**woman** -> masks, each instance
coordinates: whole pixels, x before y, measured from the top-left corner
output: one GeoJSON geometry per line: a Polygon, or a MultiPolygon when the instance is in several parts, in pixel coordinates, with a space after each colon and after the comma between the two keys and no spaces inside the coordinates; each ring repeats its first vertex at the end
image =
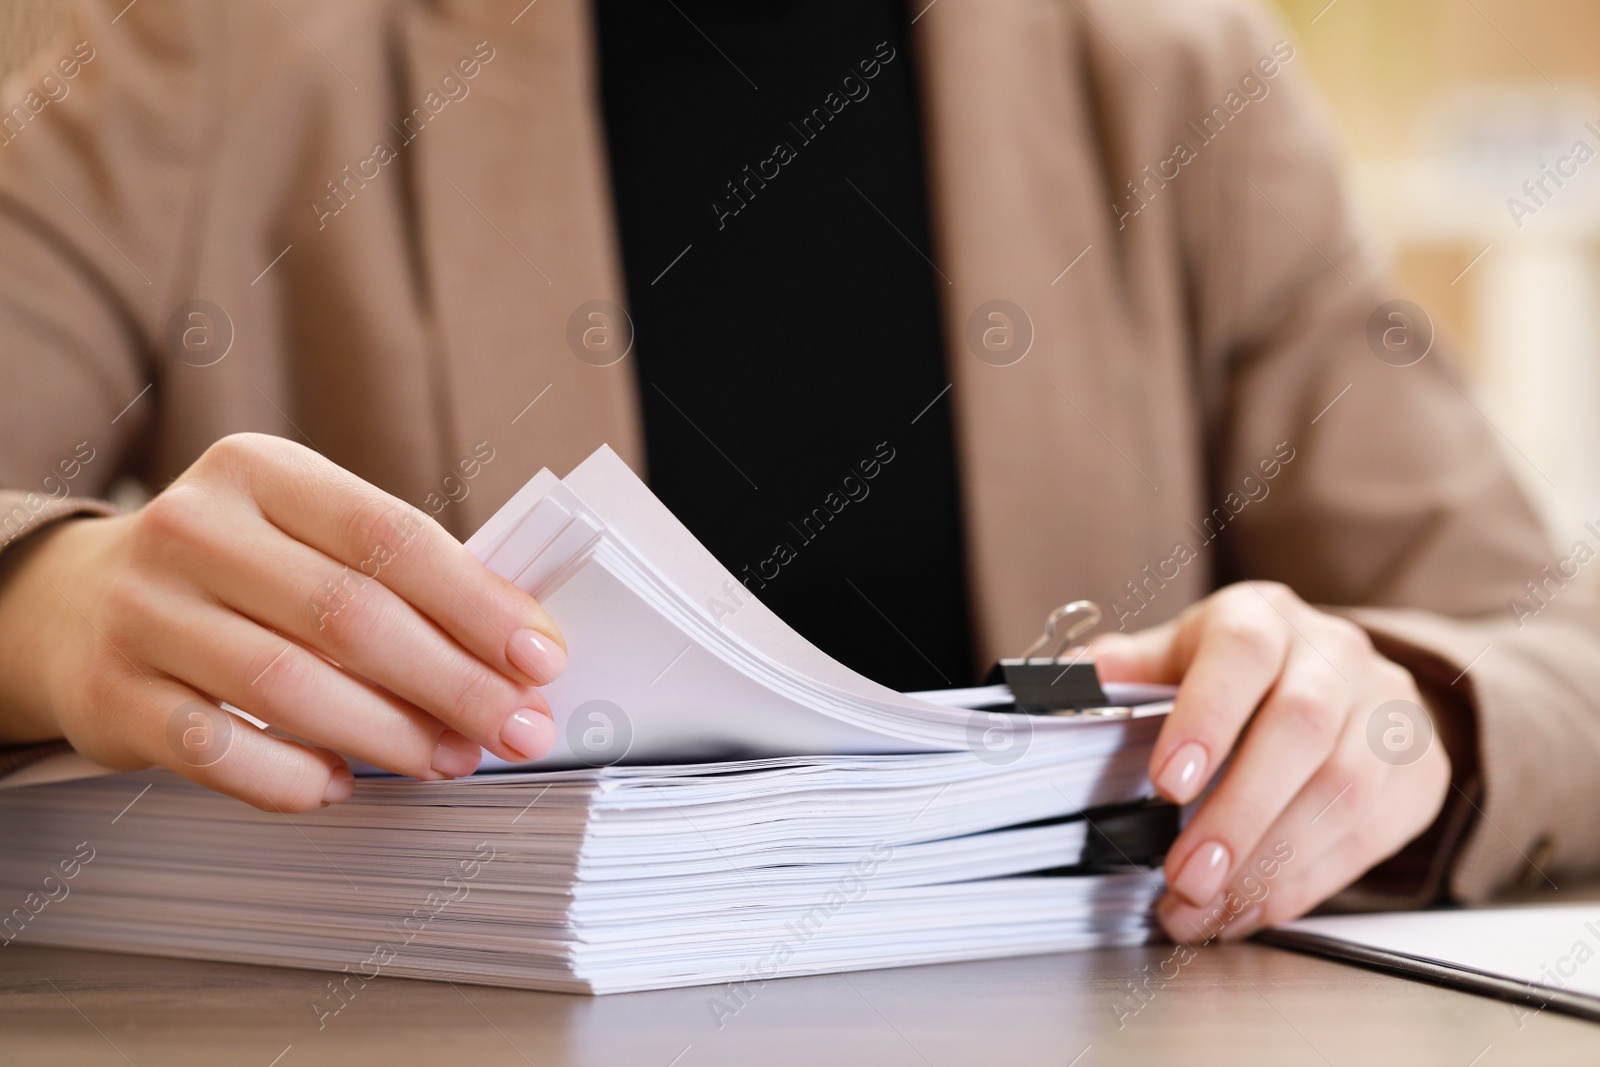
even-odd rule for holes
{"type": "Polygon", "coordinates": [[[1024,644],[1049,606],[1079,596],[1107,603],[1119,629],[1093,646],[1103,676],[1183,684],[1150,766],[1159,791],[1179,803],[1214,788],[1168,856],[1167,929],[1191,938],[1233,882],[1285,841],[1297,856],[1228,937],[1302,913],[1374,869],[1361,887],[1390,901],[1481,898],[1524,875],[1600,865],[1591,769],[1600,746],[1600,638],[1580,589],[1548,591],[1533,621],[1506,610],[1556,557],[1417,310],[1397,304],[1345,214],[1335,163],[1289,44],[1254,11],[1229,2],[1047,5],[793,3],[747,15],[733,5],[387,0],[356,4],[87,4],[65,44],[30,67],[0,155],[0,314],[5,332],[0,567],[0,739],[17,746],[60,739],[113,768],[159,764],[258,806],[301,812],[351,795],[342,753],[421,779],[470,774],[481,746],[509,759],[538,758],[555,738],[539,688],[562,670],[564,640],[537,603],[479,567],[457,543],[541,465],[563,470],[607,441],[756,593],[835,657],[901,689],[956,683],[1024,644]],[[224,761],[195,767],[168,734],[192,701],[228,701],[302,741],[245,730],[224,761]],[[869,500],[826,504],[834,482],[866,460],[883,464],[869,500]],[[162,491],[123,513],[98,499],[124,474],[162,491]]]}

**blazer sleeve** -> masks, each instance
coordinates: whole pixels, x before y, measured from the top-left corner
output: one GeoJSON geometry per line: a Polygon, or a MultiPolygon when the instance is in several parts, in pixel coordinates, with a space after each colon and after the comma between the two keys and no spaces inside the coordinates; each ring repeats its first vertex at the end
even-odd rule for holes
{"type": "MultiPolygon", "coordinates": [[[[125,5],[95,2],[76,8],[66,32],[7,80],[0,94],[8,109],[0,118],[0,479],[0,553],[5,553],[48,524],[75,515],[112,513],[106,489],[148,450],[162,391],[154,357],[170,307],[183,299],[175,267],[195,189],[190,156],[202,132],[195,110],[202,99],[184,14],[169,4],[125,5]]],[[[23,750],[0,759],[0,774],[14,767],[23,750]]]]}
{"type": "Polygon", "coordinates": [[[0,125],[0,338],[0,520],[7,542],[73,509],[75,501],[97,498],[147,450],[162,392],[158,347],[167,344],[169,318],[195,293],[195,280],[183,277],[184,249],[198,212],[201,168],[197,154],[215,109],[201,80],[197,25],[206,18],[185,4],[121,4],[96,1],[77,6],[66,31],[6,82],[3,99],[16,103],[0,125]]]}
{"type": "MultiPolygon", "coordinates": [[[[1600,625],[1582,561],[1600,551],[1600,533],[1591,528],[1558,531],[1559,550],[1547,537],[1518,482],[1542,476],[1501,434],[1458,372],[1442,338],[1396,355],[1380,342],[1398,293],[1351,215],[1332,128],[1307,85],[1303,60],[1288,62],[1213,144],[1186,195],[1185,254],[1195,308],[1197,379],[1204,384],[1211,477],[1219,498],[1283,441],[1296,453],[1262,501],[1242,510],[1223,547],[1224,579],[1282,580],[1312,602],[1349,615],[1370,632],[1381,651],[1414,671],[1456,755],[1457,778],[1439,822],[1404,861],[1446,876],[1453,897],[1476,902],[1525,880],[1548,885],[1600,870],[1600,625]]],[[[1213,86],[1218,101],[1286,34],[1253,8],[1224,3],[1213,86]]],[[[1425,311],[1411,323],[1431,336],[1425,311]]]]}

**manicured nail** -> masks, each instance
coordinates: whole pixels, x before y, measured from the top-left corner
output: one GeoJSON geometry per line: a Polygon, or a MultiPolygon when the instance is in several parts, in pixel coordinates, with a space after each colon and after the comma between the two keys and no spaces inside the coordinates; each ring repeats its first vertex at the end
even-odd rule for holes
{"type": "Polygon", "coordinates": [[[449,778],[458,778],[470,775],[478,768],[483,751],[479,744],[452,730],[446,729],[439,737],[434,750],[431,766],[434,771],[449,778]]]}
{"type": "Polygon", "coordinates": [[[1228,925],[1220,932],[1219,939],[1223,941],[1233,941],[1242,939],[1254,932],[1258,924],[1262,910],[1262,906],[1257,904],[1244,911],[1230,921],[1228,925]]]}
{"type": "Polygon", "coordinates": [[[502,743],[527,761],[537,760],[547,754],[555,747],[557,732],[553,721],[546,715],[532,709],[524,709],[516,712],[508,719],[502,728],[500,736],[502,743]]]}
{"type": "Polygon", "coordinates": [[[1204,783],[1207,766],[1207,751],[1199,742],[1190,741],[1179,747],[1167,761],[1154,783],[1158,790],[1177,803],[1186,803],[1198,794],[1204,783]]]}
{"type": "Polygon", "coordinates": [[[1201,907],[1218,895],[1231,868],[1231,856],[1226,846],[1216,841],[1208,841],[1193,851],[1170,884],[1171,889],[1195,907],[1201,907]]]}
{"type": "Polygon", "coordinates": [[[512,634],[507,645],[506,655],[511,664],[529,676],[537,685],[545,685],[555,680],[563,671],[567,661],[567,652],[551,638],[533,629],[521,629],[512,634]]]}
{"type": "Polygon", "coordinates": [[[353,794],[354,780],[352,773],[346,768],[341,767],[336,769],[332,773],[323,798],[324,805],[330,805],[345,801],[353,794]]]}

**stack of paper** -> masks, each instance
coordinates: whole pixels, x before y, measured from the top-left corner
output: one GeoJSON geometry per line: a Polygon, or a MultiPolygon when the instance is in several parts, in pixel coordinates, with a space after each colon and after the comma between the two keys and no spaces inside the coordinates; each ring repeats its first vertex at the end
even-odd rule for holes
{"type": "MultiPolygon", "coordinates": [[[[539,770],[499,768],[451,783],[364,777],[349,803],[301,817],[259,812],[159,771],[0,790],[0,905],[5,940],[329,968],[346,987],[382,973],[585,992],[607,992],[1141,942],[1160,875],[1131,865],[1105,866],[1122,847],[1100,827],[1101,812],[1151,795],[1145,767],[1165,703],[1072,718],[1006,714],[1004,686],[916,696],[897,694],[854,674],[810,646],[735,581],[607,449],[561,480],[543,471],[468,543],[490,566],[541,598],[569,640],[569,667],[548,693],[565,741],[539,770]]],[[[1115,703],[1160,700],[1168,693],[1107,687],[1115,703]]]]}
{"type": "Polygon", "coordinates": [[[363,780],[351,802],[322,813],[292,818],[253,810],[166,774],[124,775],[0,792],[0,824],[8,828],[0,891],[18,904],[82,841],[93,851],[64,892],[16,929],[24,941],[357,971],[488,983],[595,992],[737,980],[758,969],[772,976],[1143,941],[1158,877],[1147,872],[1017,877],[1078,862],[1089,829],[1085,821],[1045,822],[1099,800],[1132,797],[1143,791],[1142,751],[1107,739],[1077,760],[1028,756],[1003,770],[964,754],[793,758],[708,766],[611,768],[479,776],[451,783],[363,780]]]}

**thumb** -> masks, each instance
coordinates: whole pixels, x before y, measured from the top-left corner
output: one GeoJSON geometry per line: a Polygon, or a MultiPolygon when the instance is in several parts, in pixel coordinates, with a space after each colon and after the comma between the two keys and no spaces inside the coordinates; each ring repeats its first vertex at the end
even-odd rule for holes
{"type": "Polygon", "coordinates": [[[1100,679],[1104,682],[1136,682],[1166,684],[1177,684],[1181,681],[1183,672],[1178,651],[1178,627],[1175,620],[1137,633],[1106,633],[1094,637],[1087,645],[1087,658],[1094,662],[1100,679]]]}

